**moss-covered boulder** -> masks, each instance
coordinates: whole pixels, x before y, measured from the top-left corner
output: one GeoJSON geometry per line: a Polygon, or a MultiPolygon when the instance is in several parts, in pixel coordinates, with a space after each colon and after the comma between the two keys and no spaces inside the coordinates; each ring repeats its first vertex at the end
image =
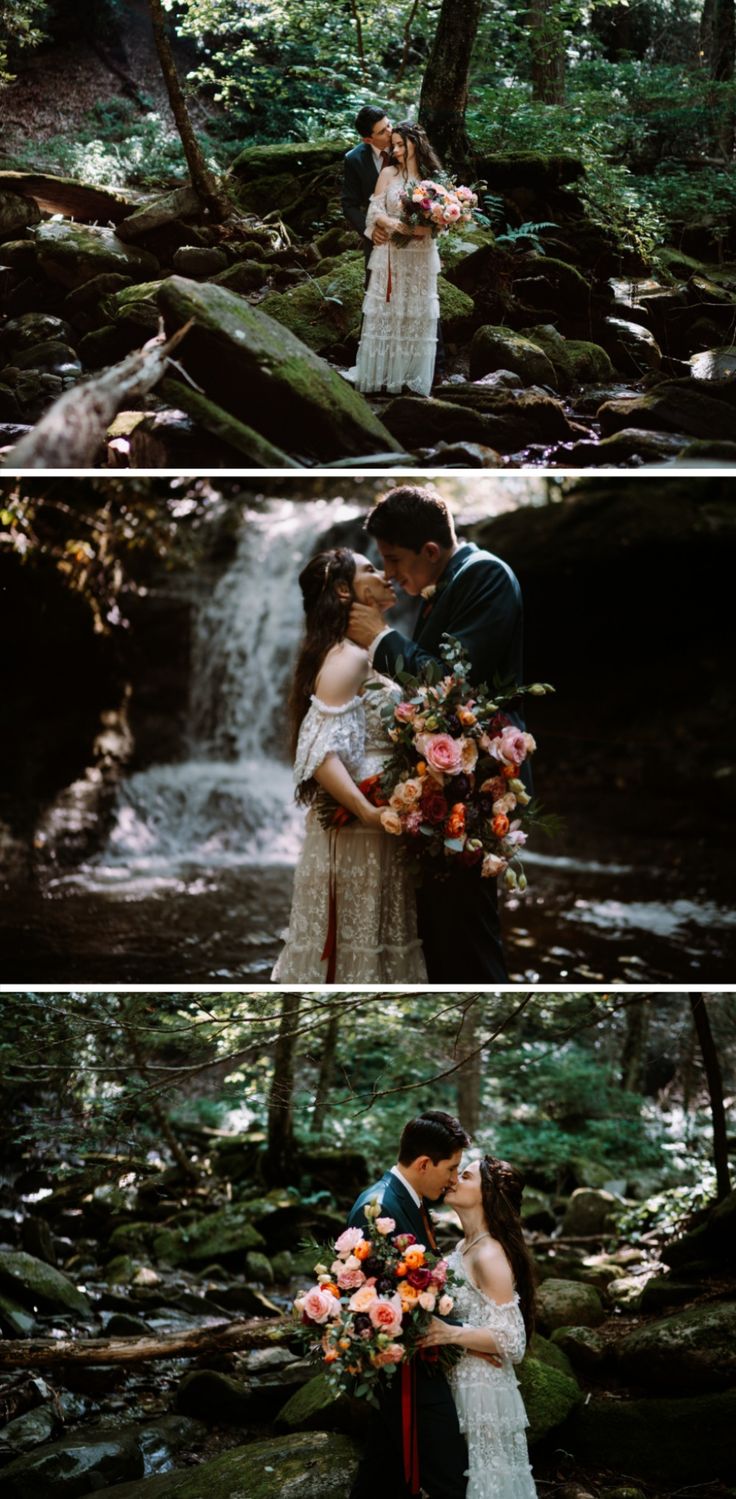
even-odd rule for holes
{"type": "Polygon", "coordinates": [[[224,461],[229,450],[233,462],[255,468],[294,468],[299,466],[286,453],[226,410],[183,381],[166,378],[159,384],[159,395],[177,410],[185,411],[199,427],[216,439],[221,446],[219,452],[220,466],[224,461]]]}
{"type": "Polygon", "coordinates": [[[530,443],[570,439],[574,434],[560,402],[542,392],[509,390],[498,387],[464,384],[441,389],[443,399],[400,396],[391,401],[383,414],[384,425],[408,448],[431,446],[440,441],[482,443],[502,453],[512,453],[530,443]]]}
{"type": "Polygon", "coordinates": [[[268,1286],[273,1286],[275,1279],[272,1264],[266,1255],[258,1251],[250,1251],[246,1256],[246,1274],[251,1281],[268,1286]]]}
{"type": "Polygon", "coordinates": [[[16,1298],[8,1294],[6,1290],[0,1288],[0,1329],[4,1335],[14,1338],[30,1337],[36,1330],[36,1321],[33,1313],[16,1298]]]}
{"type": "Polygon", "coordinates": [[[572,1366],[583,1371],[589,1371],[600,1367],[609,1359],[610,1347],[607,1341],[598,1331],[590,1327],[573,1327],[563,1326],[555,1328],[552,1334],[552,1346],[559,1352],[565,1354],[572,1366]]]}
{"type": "Polygon", "coordinates": [[[142,1477],[144,1470],[144,1457],[132,1432],[97,1429],[83,1432],[43,1446],[16,1459],[3,1469],[3,1499],[74,1499],[93,1490],[142,1477]]]}
{"type": "Polygon", "coordinates": [[[555,314],[575,324],[585,317],[591,299],[591,289],[589,281],[576,267],[565,261],[544,254],[528,253],[514,278],[514,296],[528,309],[554,310],[555,314]]]}
{"type": "Polygon", "coordinates": [[[236,1206],[230,1206],[177,1229],[161,1229],[153,1239],[153,1251],[155,1258],[175,1266],[183,1264],[206,1264],[210,1262],[226,1262],[235,1257],[243,1260],[248,1251],[263,1249],[264,1241],[261,1235],[236,1206]]]}
{"type": "Polygon", "coordinates": [[[125,244],[111,229],[62,221],[51,221],[39,225],[30,231],[36,244],[38,265],[51,280],[71,289],[80,285],[101,273],[120,272],[138,281],[147,280],[156,275],[159,263],[150,252],[125,244]]]}
{"type": "Polygon", "coordinates": [[[662,1257],[665,1263],[673,1267],[691,1264],[699,1260],[733,1261],[736,1256],[736,1188],[713,1208],[706,1221],[695,1229],[673,1240],[663,1248],[662,1257]]]}
{"type": "Polygon", "coordinates": [[[157,1226],[146,1221],[135,1221],[127,1223],[119,1224],[110,1234],[107,1243],[108,1252],[113,1255],[126,1254],[134,1255],[151,1249],[157,1232],[157,1226]]]}
{"type": "Polygon", "coordinates": [[[550,1364],[528,1354],[517,1370],[519,1385],[529,1422],[528,1436],[530,1444],[536,1443],[563,1424],[583,1398],[582,1393],[573,1377],[550,1364]]]}
{"type": "Polygon", "coordinates": [[[651,1482],[659,1488],[663,1484],[702,1484],[719,1479],[733,1482],[736,1472],[733,1432],[736,1421],[736,1389],[723,1393],[676,1399],[615,1400],[596,1396],[575,1410],[559,1438],[579,1461],[651,1482]]]}
{"type": "Polygon", "coordinates": [[[294,1431],[319,1429],[324,1430],[344,1429],[347,1424],[350,1402],[345,1395],[336,1393],[324,1374],[320,1373],[306,1383],[289,1398],[278,1413],[277,1424],[280,1428],[294,1431]]]}
{"type": "Polygon", "coordinates": [[[644,1389],[665,1393],[695,1393],[722,1389],[736,1383],[736,1301],[691,1308],[638,1328],[618,1344],[619,1363],[626,1378],[644,1389]]]}
{"type": "Polygon", "coordinates": [[[553,324],[542,324],[525,330],[526,335],[544,351],[555,369],[557,387],[565,390],[576,384],[607,384],[615,375],[609,354],[598,344],[584,340],[564,338],[553,324]]]}
{"type": "Polygon", "coordinates": [[[437,241],[442,267],[445,272],[452,270],[480,248],[495,245],[495,235],[491,229],[476,223],[470,223],[439,237],[437,241]]]}
{"type": "Polygon", "coordinates": [[[520,1214],[522,1223],[526,1229],[550,1232],[555,1228],[557,1221],[550,1196],[538,1189],[527,1187],[524,1191],[520,1214]]]}
{"type": "Polygon", "coordinates": [[[27,312],[6,322],[0,333],[0,356],[4,362],[13,363],[21,358],[23,354],[47,340],[59,340],[70,341],[72,337],[72,328],[66,320],[49,313],[39,312],[27,312]]]}
{"type": "Polygon", "coordinates": [[[480,177],[486,180],[491,188],[508,188],[528,187],[538,193],[548,192],[553,188],[564,186],[580,178],[585,170],[582,161],[570,153],[552,153],[510,150],[506,152],[498,152],[482,157],[477,164],[477,170],[480,177]]]}
{"type": "Polygon", "coordinates": [[[24,233],[27,228],[40,222],[41,214],[35,201],[22,195],[0,191],[0,243],[14,239],[24,233]]]}
{"type": "Polygon", "coordinates": [[[230,168],[231,174],[241,182],[252,182],[282,174],[302,178],[341,161],[344,155],[356,142],[320,139],[307,142],[292,142],[252,146],[246,147],[234,160],[230,168]]]}
{"type": "Polygon", "coordinates": [[[605,1233],[614,1223],[617,1204],[617,1200],[609,1191],[582,1187],[575,1190],[568,1200],[563,1221],[563,1235],[570,1237],[587,1237],[605,1233]]]}
{"type": "Polygon", "coordinates": [[[575,1377],[571,1362],[563,1348],[557,1343],[555,1335],[550,1340],[535,1330],[528,1348],[528,1356],[557,1369],[571,1378],[575,1377]]]}
{"type": "Polygon", "coordinates": [[[282,445],[286,433],[292,454],[327,461],[399,448],[362,396],[291,332],[234,293],[213,284],[201,285],[178,276],[163,281],[157,297],[169,333],[191,320],[194,324],[179,348],[178,359],[203,389],[204,394],[272,441],[282,445]]]}
{"type": "Polygon", "coordinates": [[[698,438],[719,440],[730,437],[733,429],[736,386],[727,382],[703,382],[691,379],[663,382],[644,394],[633,397],[621,397],[605,402],[596,413],[604,436],[632,427],[659,432],[670,432],[698,438]]]}
{"type": "Polygon", "coordinates": [[[608,316],[605,320],[605,346],[616,368],[629,374],[640,375],[649,370],[658,370],[662,362],[662,352],[654,334],[647,328],[626,318],[615,316],[608,316]]]}
{"type": "Polygon", "coordinates": [[[113,1490],[115,1499],[187,1499],[251,1499],[315,1499],[347,1499],[358,1467],[358,1449],[349,1437],[325,1432],[302,1432],[237,1447],[215,1459],[191,1469],[168,1473],[141,1483],[125,1484],[113,1490]]]}
{"type": "Polygon", "coordinates": [[[43,1309],[58,1312],[70,1312],[84,1318],[92,1316],[92,1309],[86,1295],[64,1274],[46,1263],[23,1251],[0,1251],[0,1286],[7,1289],[22,1302],[40,1305],[43,1309]]]}
{"type": "Polygon", "coordinates": [[[511,370],[518,374],[526,385],[545,385],[557,389],[556,370],[538,343],[522,334],[505,327],[485,325],[475,331],[470,347],[469,371],[471,380],[477,380],[490,373],[500,370],[511,370]]]}
{"type": "Polygon", "coordinates": [[[581,1326],[594,1327],[603,1321],[604,1315],[601,1299],[595,1288],[577,1281],[549,1278],[537,1290],[537,1308],[541,1325],[551,1331],[560,1326],[581,1326]]]}
{"type": "Polygon", "coordinates": [[[248,1417],[250,1402],[249,1390],[239,1380],[215,1370],[196,1369],[184,1376],[177,1388],[175,1395],[175,1403],[177,1410],[184,1414],[208,1423],[221,1424],[244,1424],[248,1417]]]}

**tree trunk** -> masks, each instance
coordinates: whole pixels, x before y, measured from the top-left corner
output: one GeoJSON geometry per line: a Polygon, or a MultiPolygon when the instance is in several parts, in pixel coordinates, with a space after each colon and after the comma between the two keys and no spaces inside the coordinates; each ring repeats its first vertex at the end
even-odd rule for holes
{"type": "Polygon", "coordinates": [[[276,1318],[256,1318],[159,1337],[147,1336],[125,1338],[0,1340],[0,1368],[42,1368],[71,1363],[91,1365],[129,1364],[187,1354],[197,1354],[266,1346],[272,1342],[276,1318]]]}
{"type": "Polygon", "coordinates": [[[195,135],[190,116],[175,64],[166,28],[166,22],[161,0],[148,0],[155,43],[174,118],[182,143],[190,175],[192,186],[203,204],[216,221],[224,219],[232,209],[226,196],[207,167],[202,151],[195,135]]]}
{"type": "Polygon", "coordinates": [[[465,127],[470,61],[481,13],[482,0],[442,0],[434,41],[423,79],[419,110],[419,121],[426,131],[432,145],[447,163],[459,167],[470,157],[471,149],[465,127]]]}
{"type": "Polygon", "coordinates": [[[464,1127],[471,1136],[476,1135],[480,1122],[480,1104],[483,1056],[482,1050],[477,1048],[481,1026],[480,999],[474,999],[467,1009],[458,1039],[457,1047],[461,1054],[475,1052],[458,1074],[457,1091],[457,1102],[458,1116],[464,1127]]]}
{"type": "MultiPolygon", "coordinates": [[[[158,1125],[159,1130],[174,1158],[185,1174],[195,1181],[199,1180],[200,1174],[173,1132],[164,1108],[154,1092],[150,1092],[148,1101],[148,1105],[158,1125]]],[[[141,1042],[124,1000],[118,998],[118,1003],[121,1013],[121,1026],[137,1070],[143,1082],[149,1084],[151,1080],[147,1062],[141,1042]]]]}
{"type": "Polygon", "coordinates": [[[626,1034],[621,1062],[621,1086],[624,1091],[641,1092],[644,1070],[649,1022],[649,1013],[646,1000],[642,999],[631,1005],[626,1012],[626,1034]]]}
{"type": "Polygon", "coordinates": [[[335,1057],[339,1033],[339,1015],[336,1013],[331,1016],[325,1036],[323,1045],[320,1070],[310,1124],[310,1133],[317,1137],[322,1133],[334,1068],[335,1057]]]}
{"type": "Polygon", "coordinates": [[[703,994],[691,993],[689,997],[706,1075],[713,1125],[713,1155],[716,1172],[717,1190],[717,1201],[722,1200],[731,1191],[728,1155],[728,1144],[721,1069],[717,1051],[710,1025],[710,1021],[703,994]]]}
{"type": "Polygon", "coordinates": [[[163,332],[119,363],[103,371],[101,375],[74,386],[59,397],[30,432],[20,439],[3,461],[2,466],[14,469],[80,468],[96,466],[109,423],[125,403],[147,393],[160,379],[166,368],[170,355],[192,325],[191,320],[166,341],[163,332]]]}
{"type": "Polygon", "coordinates": [[[529,0],[529,6],[526,14],[530,40],[531,58],[531,76],[534,100],[545,104],[560,105],[565,103],[565,42],[564,29],[555,0],[529,0]]]}
{"type": "Polygon", "coordinates": [[[300,995],[285,993],[282,998],[280,1025],[274,1053],[274,1067],[268,1103],[268,1140],[264,1166],[267,1178],[274,1185],[286,1184],[292,1175],[295,1146],[293,1131],[293,1104],[294,1066],[300,1005],[300,995]]]}

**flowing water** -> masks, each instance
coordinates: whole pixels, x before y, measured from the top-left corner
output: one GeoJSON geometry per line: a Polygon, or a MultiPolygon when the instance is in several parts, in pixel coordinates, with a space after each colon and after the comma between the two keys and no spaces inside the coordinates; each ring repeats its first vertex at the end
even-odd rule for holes
{"type": "MultiPolygon", "coordinates": [[[[292,881],[303,817],[293,802],[284,707],[287,685],[301,626],[301,603],[293,578],[319,538],[357,537],[358,509],[339,501],[303,503],[272,501],[246,515],[235,556],[214,587],[199,599],[196,615],[189,717],[184,756],[178,763],[151,765],[122,781],[105,848],[76,869],[50,867],[37,881],[8,887],[0,909],[1,977],[4,982],[150,983],[267,981],[288,917],[292,881]]],[[[502,920],[513,982],[720,982],[732,979],[736,920],[719,895],[722,879],[716,874],[707,882],[681,867],[655,839],[612,843],[610,833],[581,814],[569,824],[562,851],[531,851],[525,861],[531,887],[524,898],[506,900],[502,920]]],[[[563,786],[559,788],[562,805],[571,800],[563,786]]]]}

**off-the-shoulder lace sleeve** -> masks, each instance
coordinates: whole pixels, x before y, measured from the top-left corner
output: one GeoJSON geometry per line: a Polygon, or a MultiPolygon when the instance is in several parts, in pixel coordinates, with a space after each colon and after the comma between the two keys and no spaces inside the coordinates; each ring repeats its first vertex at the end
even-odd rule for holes
{"type": "Polygon", "coordinates": [[[517,1295],[510,1302],[499,1304],[489,1298],[476,1286],[471,1286],[474,1293],[474,1304],[470,1320],[473,1325],[488,1328],[492,1333],[502,1355],[513,1363],[519,1363],[523,1358],[526,1348],[526,1336],[523,1318],[517,1295]]]}
{"type": "Polygon", "coordinates": [[[387,196],[385,191],[380,194],[375,194],[371,196],[367,211],[365,228],[364,233],[370,239],[375,228],[378,215],[387,213],[387,196]]]}
{"type": "Polygon", "coordinates": [[[362,698],[358,695],[345,704],[335,707],[323,703],[314,696],[300,729],[294,767],[294,781],[296,786],[311,778],[330,752],[338,755],[353,778],[358,778],[365,745],[365,706],[362,698]]]}

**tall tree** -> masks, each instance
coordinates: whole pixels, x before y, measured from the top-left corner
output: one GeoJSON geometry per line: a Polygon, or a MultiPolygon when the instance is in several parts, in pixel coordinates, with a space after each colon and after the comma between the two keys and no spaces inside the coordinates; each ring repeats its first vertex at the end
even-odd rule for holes
{"type": "Polygon", "coordinates": [[[531,79],[534,99],[546,104],[560,105],[565,103],[565,64],[566,56],[564,27],[558,0],[528,0],[527,18],[531,55],[531,79]]]}
{"type": "Polygon", "coordinates": [[[690,1002],[706,1075],[713,1125],[713,1152],[716,1175],[718,1201],[727,1196],[731,1189],[728,1154],[728,1145],[722,1077],[718,1053],[713,1036],[708,1012],[703,994],[690,993],[690,1002]]]}
{"type": "Polygon", "coordinates": [[[293,1159],[295,1151],[293,1106],[294,1072],[299,1022],[300,994],[283,993],[279,1029],[274,1050],[274,1064],[268,1103],[268,1135],[265,1165],[268,1181],[278,1185],[293,1180],[293,1159]]]}
{"type": "Polygon", "coordinates": [[[148,0],[156,47],[174,118],[182,143],[193,189],[216,222],[224,219],[232,209],[227,197],[208,168],[202,150],[196,137],[173,56],[161,0],[148,0]]]}
{"type": "Polygon", "coordinates": [[[457,1038],[456,1049],[459,1055],[468,1055],[468,1060],[458,1073],[457,1090],[457,1106],[458,1116],[469,1134],[475,1135],[480,1125],[480,1112],[483,1052],[479,1044],[481,1033],[481,999],[474,996],[466,1008],[461,1029],[457,1038]]]}
{"type": "Polygon", "coordinates": [[[422,83],[419,111],[419,119],[439,155],[450,164],[459,166],[468,159],[471,149],[465,126],[465,116],[468,99],[468,82],[471,57],[481,13],[482,0],[442,0],[434,40],[422,83]]]}
{"type": "Polygon", "coordinates": [[[649,1014],[646,999],[642,998],[626,1010],[626,1032],[621,1062],[621,1086],[624,1091],[641,1092],[648,1032],[649,1014]]]}
{"type": "Polygon", "coordinates": [[[334,1069],[340,1022],[339,1014],[336,1012],[331,1015],[322,1046],[320,1068],[310,1125],[310,1132],[317,1137],[321,1134],[325,1119],[334,1069]]]}
{"type": "MultiPolygon", "coordinates": [[[[717,83],[729,84],[733,82],[735,61],[736,37],[735,7],[734,0],[704,0],[701,16],[701,46],[709,76],[717,83]]],[[[719,114],[717,133],[718,143],[727,159],[732,159],[734,144],[734,111],[732,94],[729,93],[719,114]]]]}

